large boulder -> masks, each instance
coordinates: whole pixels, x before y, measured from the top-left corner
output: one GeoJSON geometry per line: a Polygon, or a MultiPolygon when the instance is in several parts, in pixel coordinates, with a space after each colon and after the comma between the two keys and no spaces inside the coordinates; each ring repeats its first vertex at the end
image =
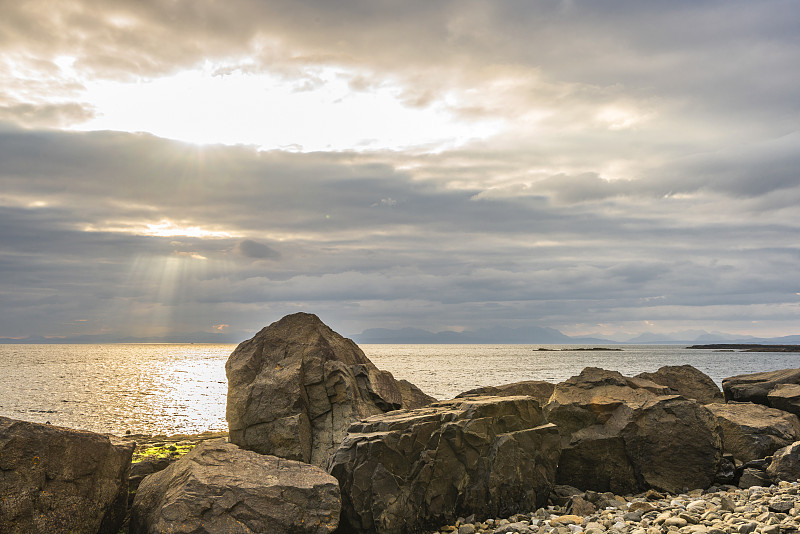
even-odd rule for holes
{"type": "Polygon", "coordinates": [[[775,452],[772,460],[766,471],[767,476],[773,481],[777,482],[782,480],[787,481],[794,482],[800,479],[800,441],[797,441],[775,452]]]}
{"type": "Polygon", "coordinates": [[[652,373],[641,373],[636,377],[646,379],[659,384],[667,386],[676,393],[686,398],[696,400],[702,404],[723,403],[724,399],[723,393],[709,376],[690,365],[679,365],[677,366],[664,366],[652,373]]]}
{"type": "Polygon", "coordinates": [[[396,409],[420,407],[434,400],[409,383],[396,381],[389,372],[378,370],[353,341],[340,336],[311,314],[299,313],[287,316],[263,329],[253,338],[241,343],[230,356],[226,364],[228,383],[227,414],[231,442],[257,452],[310,463],[324,468],[352,422],[364,418],[396,409]]]}
{"type": "Polygon", "coordinates": [[[21,421],[0,417],[0,532],[7,534],[25,534],[67,532],[78,534],[109,534],[117,532],[125,518],[127,504],[128,478],[134,444],[118,442],[108,436],[54,426],[21,421]]]}
{"type": "Polygon", "coordinates": [[[800,369],[785,369],[781,370],[741,375],[726,378],[721,382],[726,401],[749,402],[770,406],[768,394],[780,384],[800,384],[800,369]]]}
{"type": "Polygon", "coordinates": [[[555,384],[549,382],[536,380],[511,383],[497,386],[485,386],[469,390],[459,394],[455,398],[462,398],[476,396],[531,396],[542,406],[547,403],[554,389],[555,384]]]}
{"type": "Polygon", "coordinates": [[[800,439],[800,421],[797,416],[783,411],[752,403],[709,404],[707,407],[716,417],[722,429],[725,452],[733,454],[735,459],[744,463],[771,455],[775,451],[800,439]]]}
{"type": "Polygon", "coordinates": [[[332,460],[330,471],[339,481],[342,491],[342,522],[346,532],[390,534],[416,533],[455,521],[459,516],[502,517],[521,512],[529,512],[545,505],[553,485],[560,448],[558,429],[546,422],[538,403],[530,397],[474,397],[435,403],[425,408],[387,413],[353,424],[332,460]]]}
{"type": "Polygon", "coordinates": [[[230,533],[249,534],[265,533],[278,534],[320,534],[333,532],[337,528],[341,503],[337,480],[315,466],[249,451],[221,439],[205,441],[165,469],[146,477],[140,485],[131,509],[129,533],[134,534],[226,534],[230,533]]]}
{"type": "Polygon", "coordinates": [[[557,425],[562,437],[562,453],[557,472],[557,482],[588,490],[624,494],[637,493],[651,488],[674,493],[681,493],[687,488],[705,488],[712,484],[722,459],[722,444],[719,426],[713,414],[700,403],[677,395],[669,395],[670,389],[642,378],[628,378],[618,372],[586,367],[581,374],[557,385],[549,403],[544,408],[549,421],[557,425]]]}
{"type": "Polygon", "coordinates": [[[781,410],[800,416],[800,385],[796,384],[777,384],[767,395],[769,406],[781,410]]]}

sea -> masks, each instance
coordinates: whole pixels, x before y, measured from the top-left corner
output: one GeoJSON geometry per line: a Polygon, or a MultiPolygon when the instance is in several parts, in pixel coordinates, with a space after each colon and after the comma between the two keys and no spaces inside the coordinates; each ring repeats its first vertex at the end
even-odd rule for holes
{"type": "MultiPolygon", "coordinates": [[[[227,430],[225,415],[227,384],[224,365],[236,345],[210,344],[98,344],[94,345],[28,344],[0,344],[0,416],[118,435],[129,433],[174,435],[227,430]]],[[[563,381],[589,366],[618,371],[627,376],[654,371],[663,366],[690,364],[707,374],[719,385],[726,376],[800,367],[800,353],[752,352],[725,352],[668,345],[601,345],[597,347],[617,350],[576,350],[596,347],[573,345],[406,345],[366,344],[359,346],[378,368],[389,371],[398,379],[406,379],[440,400],[452,398],[461,392],[478,387],[530,380],[563,381]]]]}

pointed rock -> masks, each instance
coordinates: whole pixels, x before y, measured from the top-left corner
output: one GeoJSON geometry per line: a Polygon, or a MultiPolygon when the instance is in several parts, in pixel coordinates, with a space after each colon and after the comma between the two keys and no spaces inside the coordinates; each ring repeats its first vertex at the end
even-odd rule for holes
{"type": "Polygon", "coordinates": [[[334,332],[315,315],[303,313],[287,316],[263,329],[251,339],[240,344],[230,356],[226,364],[228,382],[227,417],[230,441],[246,449],[313,464],[325,469],[329,458],[346,434],[347,428],[354,421],[400,408],[418,408],[434,400],[409,383],[395,380],[389,372],[378,370],[354,342],[334,332]]]}

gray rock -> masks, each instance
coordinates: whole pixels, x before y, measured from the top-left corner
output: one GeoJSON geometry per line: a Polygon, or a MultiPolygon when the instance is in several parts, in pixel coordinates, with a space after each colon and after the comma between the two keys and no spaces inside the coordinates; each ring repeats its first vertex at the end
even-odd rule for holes
{"type": "Polygon", "coordinates": [[[767,475],[774,481],[795,481],[800,479],[800,440],[779,450],[774,453],[772,461],[766,470],[767,475]]]}
{"type": "Polygon", "coordinates": [[[739,480],[738,488],[749,488],[755,486],[769,486],[772,482],[771,478],[764,471],[753,468],[745,468],[739,480]]]}
{"type": "Polygon", "coordinates": [[[334,532],[338,524],[340,505],[340,492],[335,479],[315,466],[245,450],[223,440],[210,440],[197,445],[193,450],[163,470],[149,476],[142,481],[131,509],[130,534],[154,534],[166,532],[173,534],[226,534],[230,533],[319,534],[334,532]]]}
{"type": "Polygon", "coordinates": [[[796,384],[779,384],[772,388],[767,395],[768,403],[771,407],[791,413],[800,417],[800,385],[796,384]]]}
{"type": "Polygon", "coordinates": [[[786,369],[775,371],[739,375],[722,380],[722,386],[726,401],[749,402],[769,406],[768,394],[779,384],[800,384],[800,369],[786,369]]]}
{"type": "Polygon", "coordinates": [[[230,441],[250,450],[310,463],[324,468],[333,452],[344,437],[348,426],[354,421],[395,409],[420,407],[434,400],[409,383],[395,381],[391,374],[377,369],[354,342],[339,335],[322,323],[315,315],[300,313],[287,316],[260,331],[255,337],[240,344],[225,363],[228,380],[227,418],[230,431],[230,441]]]}
{"type": "Polygon", "coordinates": [[[723,403],[724,399],[723,393],[709,376],[690,365],[680,365],[678,366],[663,366],[653,373],[642,373],[636,376],[668,387],[676,393],[686,398],[696,400],[702,404],[723,403]]]}
{"type": "Polygon", "coordinates": [[[686,488],[706,488],[712,484],[722,458],[722,442],[718,423],[712,413],[697,401],[669,394],[670,389],[642,378],[628,378],[615,371],[587,368],[579,375],[557,385],[545,411],[549,421],[557,425],[562,436],[562,453],[558,468],[557,482],[595,491],[611,491],[618,494],[633,494],[652,488],[679,493],[686,488]]]}
{"type": "Polygon", "coordinates": [[[473,397],[435,403],[425,408],[392,412],[353,424],[332,460],[330,471],[339,481],[342,492],[342,521],[345,527],[359,533],[399,534],[414,533],[452,523],[460,516],[495,517],[534,510],[544,505],[552,488],[560,447],[557,429],[546,422],[537,402],[530,397],[473,397]]]}
{"type": "Polygon", "coordinates": [[[459,394],[455,398],[462,398],[472,396],[518,396],[525,395],[533,397],[542,406],[547,403],[556,385],[550,382],[535,380],[505,384],[498,386],[486,386],[470,390],[459,394]]]}
{"type": "Polygon", "coordinates": [[[782,448],[800,439],[800,421],[797,416],[783,411],[757,404],[745,403],[710,404],[706,407],[716,416],[722,429],[725,452],[732,454],[737,461],[746,462],[765,457],[782,448]]]}
{"type": "Polygon", "coordinates": [[[7,534],[20,534],[69,532],[77,534],[116,534],[125,518],[128,493],[128,477],[134,444],[118,442],[107,436],[49,425],[26,422],[0,417],[0,532],[7,534]]]}

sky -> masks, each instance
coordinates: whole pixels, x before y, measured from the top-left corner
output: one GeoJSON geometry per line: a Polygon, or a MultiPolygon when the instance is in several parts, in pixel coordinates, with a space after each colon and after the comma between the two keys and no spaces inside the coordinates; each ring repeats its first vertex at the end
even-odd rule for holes
{"type": "Polygon", "coordinates": [[[354,334],[370,328],[421,328],[431,331],[535,326],[556,328],[568,335],[626,337],[694,329],[769,337],[800,334],[800,5],[795,1],[448,0],[224,0],[0,0],[0,337],[96,335],[147,338],[216,334],[240,341],[288,313],[310,311],[341,333],[354,334]]]}

